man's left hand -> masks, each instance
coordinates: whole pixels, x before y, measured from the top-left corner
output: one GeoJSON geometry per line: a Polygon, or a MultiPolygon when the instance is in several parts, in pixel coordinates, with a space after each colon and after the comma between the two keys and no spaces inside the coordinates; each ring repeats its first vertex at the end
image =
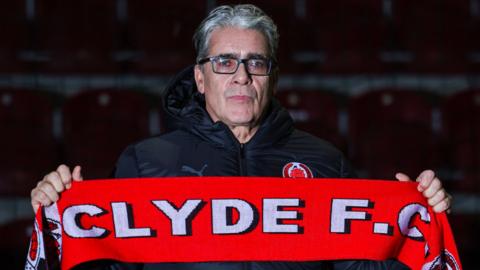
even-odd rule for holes
{"type": "MultiPolygon", "coordinates": [[[[434,212],[440,213],[446,210],[449,214],[452,201],[452,196],[446,192],[442,185],[441,181],[437,178],[432,170],[425,170],[416,178],[416,182],[418,182],[417,188],[419,192],[422,192],[423,196],[428,200],[428,204],[433,208],[434,212]]],[[[411,181],[410,177],[403,173],[398,173],[394,176],[400,181],[411,181]]]]}

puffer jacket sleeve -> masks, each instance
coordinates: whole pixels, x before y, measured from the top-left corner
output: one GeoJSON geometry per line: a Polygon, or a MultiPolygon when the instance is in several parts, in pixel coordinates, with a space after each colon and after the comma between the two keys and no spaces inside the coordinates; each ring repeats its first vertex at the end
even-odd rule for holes
{"type": "Polygon", "coordinates": [[[138,164],[137,159],[135,148],[133,145],[129,145],[123,152],[120,156],[115,167],[114,172],[113,174],[114,178],[134,178],[139,176],[138,164]]]}
{"type": "Polygon", "coordinates": [[[346,158],[342,156],[341,160],[340,177],[343,178],[356,178],[358,177],[354,169],[351,164],[346,158]]]}

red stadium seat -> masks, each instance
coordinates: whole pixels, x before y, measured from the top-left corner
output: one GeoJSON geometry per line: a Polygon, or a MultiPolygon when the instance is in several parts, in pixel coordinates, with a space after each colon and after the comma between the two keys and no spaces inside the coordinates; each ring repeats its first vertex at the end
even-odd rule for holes
{"type": "Polygon", "coordinates": [[[14,73],[26,71],[25,63],[21,61],[22,50],[28,49],[28,27],[27,23],[25,1],[9,1],[1,4],[0,12],[0,30],[2,37],[2,42],[0,42],[0,73],[14,73]]]}
{"type": "Polygon", "coordinates": [[[443,129],[448,151],[449,162],[453,168],[454,173],[455,187],[461,191],[474,192],[480,192],[480,90],[476,89],[471,89],[459,92],[447,98],[446,102],[442,108],[443,129]]]}
{"type": "Polygon", "coordinates": [[[44,95],[38,92],[26,90],[12,89],[0,89],[0,131],[0,147],[2,150],[2,155],[0,155],[0,195],[9,196],[29,196],[30,191],[46,172],[52,169],[57,162],[58,156],[58,150],[53,135],[53,107],[49,99],[44,95]]]}
{"type": "Polygon", "coordinates": [[[65,150],[67,162],[72,165],[78,164],[83,166],[84,178],[102,178],[109,177],[118,156],[127,145],[145,137],[149,135],[149,105],[144,95],[135,91],[112,89],[96,89],[83,91],[67,100],[63,107],[63,123],[65,150]]]}
{"type": "Polygon", "coordinates": [[[113,55],[117,45],[116,12],[115,0],[96,1],[96,0],[73,1],[51,0],[36,0],[37,10],[37,28],[35,44],[44,61],[39,62],[40,71],[44,72],[67,73],[112,73],[119,70],[114,60],[113,55]]]}
{"type": "Polygon", "coordinates": [[[397,45],[404,49],[413,53],[413,60],[407,64],[408,71],[415,72],[444,73],[458,73],[465,72],[467,68],[467,64],[466,49],[469,42],[468,35],[468,28],[470,21],[470,0],[445,0],[441,1],[429,0],[403,0],[401,1],[393,1],[393,20],[398,36],[397,41],[403,44],[397,45]]]}
{"type": "Polygon", "coordinates": [[[150,73],[174,73],[195,62],[195,55],[192,40],[193,33],[198,25],[205,16],[207,11],[205,1],[179,1],[169,0],[165,1],[147,0],[142,1],[128,1],[127,35],[133,50],[139,52],[131,64],[133,72],[150,73]]]}
{"type": "Polygon", "coordinates": [[[433,167],[436,146],[432,132],[432,105],[416,93],[412,91],[391,90],[387,89],[368,92],[352,99],[349,108],[349,114],[350,156],[355,166],[366,172],[364,176],[379,178],[393,178],[395,173],[400,171],[408,174],[412,177],[416,176],[421,170],[433,167]]]}
{"type": "Polygon", "coordinates": [[[295,126],[299,129],[313,134],[332,143],[343,150],[346,150],[346,143],[340,134],[339,129],[339,106],[333,95],[317,89],[318,90],[284,90],[278,92],[277,97],[282,105],[287,108],[295,122],[295,126]]]}
{"type": "Polygon", "coordinates": [[[468,28],[468,52],[469,68],[468,72],[476,72],[476,73],[480,72],[480,17],[476,16],[471,22],[468,28]]]}
{"type": "Polygon", "coordinates": [[[386,22],[383,16],[381,0],[339,1],[312,1],[306,1],[305,15],[303,20],[299,20],[292,24],[284,41],[288,41],[293,55],[293,60],[303,66],[299,71],[317,71],[329,73],[364,73],[381,72],[380,49],[384,47],[384,43],[386,27],[386,22]]]}

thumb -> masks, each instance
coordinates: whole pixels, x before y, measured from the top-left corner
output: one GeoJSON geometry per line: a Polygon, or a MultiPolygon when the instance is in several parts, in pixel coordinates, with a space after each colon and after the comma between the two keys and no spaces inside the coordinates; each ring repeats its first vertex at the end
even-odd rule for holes
{"type": "Polygon", "coordinates": [[[81,174],[81,166],[76,165],[72,173],[72,177],[74,181],[81,181],[83,180],[83,176],[81,174]]]}
{"type": "Polygon", "coordinates": [[[410,177],[407,175],[403,173],[396,173],[395,176],[397,180],[405,182],[410,181],[411,181],[410,177]]]}

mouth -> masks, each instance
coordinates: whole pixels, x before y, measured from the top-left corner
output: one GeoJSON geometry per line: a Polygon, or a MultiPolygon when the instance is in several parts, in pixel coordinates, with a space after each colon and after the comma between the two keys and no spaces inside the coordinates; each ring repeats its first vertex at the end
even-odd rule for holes
{"type": "Polygon", "coordinates": [[[232,95],[233,96],[230,96],[226,99],[236,102],[250,102],[253,98],[247,95],[232,95]]]}

